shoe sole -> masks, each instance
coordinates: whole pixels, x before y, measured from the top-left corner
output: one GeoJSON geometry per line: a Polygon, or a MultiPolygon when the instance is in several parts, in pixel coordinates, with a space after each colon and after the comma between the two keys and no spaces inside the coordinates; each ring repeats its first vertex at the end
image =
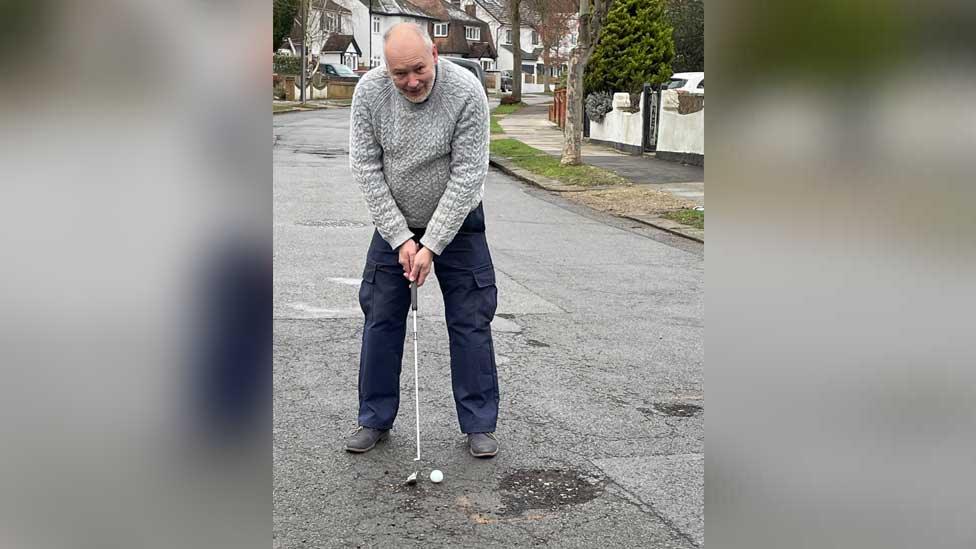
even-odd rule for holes
{"type": "Polygon", "coordinates": [[[473,449],[469,448],[469,452],[473,457],[480,458],[488,458],[496,456],[497,452],[497,448],[495,451],[491,452],[476,453],[473,449]]]}
{"type": "Polygon", "coordinates": [[[348,446],[344,447],[347,452],[361,454],[369,451],[373,449],[376,445],[378,443],[385,440],[388,436],[388,433],[384,433],[370,446],[366,448],[355,448],[348,446]]]}

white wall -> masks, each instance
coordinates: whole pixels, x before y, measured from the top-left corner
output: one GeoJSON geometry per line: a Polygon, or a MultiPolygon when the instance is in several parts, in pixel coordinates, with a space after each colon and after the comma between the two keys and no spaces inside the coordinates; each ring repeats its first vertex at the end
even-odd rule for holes
{"type": "Polygon", "coordinates": [[[335,0],[336,2],[350,10],[353,14],[350,21],[350,28],[343,26],[343,34],[352,34],[360,48],[362,53],[359,59],[360,63],[368,66],[370,53],[369,49],[370,43],[370,32],[369,9],[358,0],[335,0]]]}
{"type": "Polygon", "coordinates": [[[630,107],[630,98],[628,93],[615,93],[613,97],[614,110],[607,113],[602,124],[590,120],[590,139],[642,147],[643,129],[642,117],[643,101],[641,101],[641,111],[633,113],[624,112],[619,109],[630,107]]]}
{"type": "Polygon", "coordinates": [[[342,64],[342,55],[337,53],[325,53],[320,56],[320,63],[329,63],[342,64]]]}
{"type": "MultiPolygon", "coordinates": [[[[327,99],[327,92],[328,88],[326,87],[320,90],[311,85],[306,88],[306,100],[327,99]]],[[[294,96],[297,102],[301,96],[301,87],[297,84],[297,80],[296,78],[295,94],[294,96]]]]}
{"type": "Polygon", "coordinates": [[[690,114],[678,114],[678,92],[674,90],[665,90],[662,94],[660,125],[658,131],[657,150],[673,152],[698,154],[704,156],[704,109],[690,114]]]}

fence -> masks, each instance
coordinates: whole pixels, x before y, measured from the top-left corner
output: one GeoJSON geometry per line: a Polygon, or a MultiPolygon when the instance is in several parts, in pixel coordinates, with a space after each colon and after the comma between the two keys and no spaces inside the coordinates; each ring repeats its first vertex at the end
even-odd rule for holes
{"type": "Polygon", "coordinates": [[[567,92],[566,88],[558,88],[553,93],[554,103],[549,106],[549,120],[555,123],[561,128],[565,128],[566,110],[566,104],[567,92]]]}

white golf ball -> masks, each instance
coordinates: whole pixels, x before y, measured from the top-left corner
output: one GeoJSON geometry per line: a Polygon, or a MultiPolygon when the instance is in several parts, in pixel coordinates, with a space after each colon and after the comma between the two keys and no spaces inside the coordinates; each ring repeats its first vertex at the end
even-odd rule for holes
{"type": "Polygon", "coordinates": [[[434,483],[440,483],[443,479],[443,473],[439,470],[433,470],[430,474],[430,480],[434,483]]]}

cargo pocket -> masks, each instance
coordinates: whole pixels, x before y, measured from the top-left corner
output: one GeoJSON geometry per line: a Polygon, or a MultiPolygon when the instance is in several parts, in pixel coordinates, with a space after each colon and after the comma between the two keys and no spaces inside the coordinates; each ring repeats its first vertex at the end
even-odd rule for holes
{"type": "Polygon", "coordinates": [[[478,312],[485,316],[489,322],[493,319],[497,305],[497,291],[495,275],[492,264],[472,270],[477,289],[473,292],[478,295],[478,312]]]}
{"type": "Polygon", "coordinates": [[[482,288],[495,285],[495,275],[492,264],[484,267],[480,267],[474,270],[473,273],[477,287],[482,288]]]}

